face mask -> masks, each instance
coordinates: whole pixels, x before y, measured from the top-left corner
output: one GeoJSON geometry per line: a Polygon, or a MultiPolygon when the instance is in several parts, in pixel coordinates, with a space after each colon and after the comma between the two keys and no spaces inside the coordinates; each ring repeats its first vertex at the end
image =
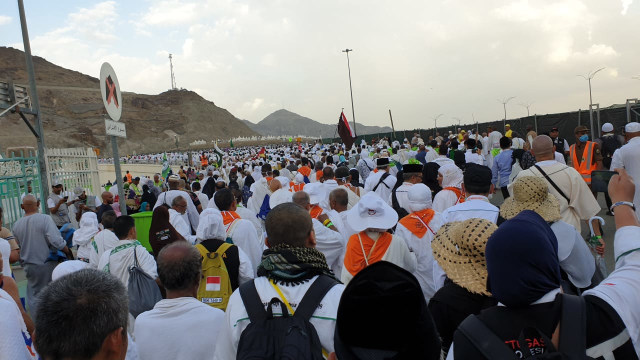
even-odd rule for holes
{"type": "Polygon", "coordinates": [[[589,136],[587,134],[583,134],[585,135],[580,136],[579,140],[581,141],[579,142],[587,142],[589,140],[589,136]]]}

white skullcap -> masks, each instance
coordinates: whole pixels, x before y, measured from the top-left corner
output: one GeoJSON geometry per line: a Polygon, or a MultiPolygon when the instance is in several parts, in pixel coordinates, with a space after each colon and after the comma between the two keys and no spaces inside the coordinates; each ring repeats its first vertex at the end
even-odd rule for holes
{"type": "Polygon", "coordinates": [[[625,127],[625,132],[630,133],[640,132],[640,123],[636,122],[629,122],[625,127]]]}
{"type": "Polygon", "coordinates": [[[89,264],[83,261],[79,260],[68,260],[70,261],[65,261],[61,263],[55,267],[52,273],[52,282],[64,276],[78,271],[89,267],[89,264]]]}
{"type": "Polygon", "coordinates": [[[602,125],[602,132],[612,132],[614,129],[613,125],[610,123],[606,123],[602,125]]]}

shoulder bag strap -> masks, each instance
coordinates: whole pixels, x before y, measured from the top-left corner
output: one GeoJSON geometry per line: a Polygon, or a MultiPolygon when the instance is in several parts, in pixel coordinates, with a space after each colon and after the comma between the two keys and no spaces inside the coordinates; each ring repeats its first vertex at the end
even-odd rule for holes
{"type": "Polygon", "coordinates": [[[240,285],[239,289],[242,300],[249,317],[250,322],[254,323],[263,320],[267,320],[267,314],[265,310],[260,297],[255,286],[253,278],[252,280],[240,285]]]}
{"type": "Polygon", "coordinates": [[[534,166],[545,178],[554,188],[562,197],[566,199],[567,203],[570,203],[570,200],[565,194],[557,185],[541,168],[541,167],[536,164],[534,164],[534,166]]]}
{"type": "Polygon", "coordinates": [[[369,265],[368,258],[368,257],[365,253],[365,252],[362,241],[360,235],[361,234],[357,234],[358,238],[361,248],[364,259],[367,266],[369,265]]]}
{"type": "Polygon", "coordinates": [[[560,352],[568,356],[568,359],[573,360],[584,359],[586,355],[586,306],[584,298],[581,296],[562,294],[562,313],[560,323],[560,334],[558,347],[560,352]]]}
{"type": "Polygon", "coordinates": [[[469,315],[460,325],[458,329],[486,359],[502,359],[500,360],[518,359],[516,355],[506,346],[503,340],[502,340],[479,319],[474,315],[469,315]]]}
{"type": "Polygon", "coordinates": [[[306,292],[297,308],[297,310],[294,315],[305,318],[305,319],[309,320],[325,296],[332,287],[337,284],[337,280],[325,275],[320,275],[306,292]]]}
{"type": "Polygon", "coordinates": [[[195,245],[196,249],[200,252],[201,255],[204,259],[209,253],[209,252],[204,245],[200,244],[196,244],[198,245],[195,245]]]}
{"type": "Polygon", "coordinates": [[[385,187],[389,188],[384,181],[390,174],[386,172],[382,175],[380,179],[376,185],[373,189],[372,191],[375,192],[379,186],[381,184],[385,185],[385,187]]]}
{"type": "Polygon", "coordinates": [[[217,253],[221,256],[233,245],[229,243],[226,243],[226,242],[219,246],[220,247],[216,250],[216,254],[217,253]]]}
{"type": "Polygon", "coordinates": [[[136,251],[137,245],[132,246],[134,247],[134,265],[136,268],[139,267],[139,263],[137,257],[137,253],[136,251]]]}

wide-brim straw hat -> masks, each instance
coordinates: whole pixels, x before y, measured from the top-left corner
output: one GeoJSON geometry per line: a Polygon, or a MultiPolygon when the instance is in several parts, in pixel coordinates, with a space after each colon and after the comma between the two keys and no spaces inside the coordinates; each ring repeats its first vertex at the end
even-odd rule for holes
{"type": "Polygon", "coordinates": [[[437,233],[431,245],[433,254],[435,259],[446,274],[453,282],[475,294],[490,295],[487,289],[487,281],[488,275],[486,266],[485,253],[486,244],[489,238],[497,228],[496,224],[487,220],[478,218],[474,218],[459,222],[454,222],[443,225],[437,233]]]}
{"type": "Polygon", "coordinates": [[[506,199],[501,207],[500,212],[501,216],[507,220],[514,217],[524,210],[531,210],[537,213],[547,222],[555,222],[561,219],[559,200],[553,195],[549,193],[547,182],[541,178],[533,176],[526,176],[517,179],[512,185],[513,196],[506,199]]]}

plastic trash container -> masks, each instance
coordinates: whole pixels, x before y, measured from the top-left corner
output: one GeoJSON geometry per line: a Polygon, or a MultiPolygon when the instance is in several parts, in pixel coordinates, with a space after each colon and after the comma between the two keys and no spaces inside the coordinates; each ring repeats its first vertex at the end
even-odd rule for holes
{"type": "Polygon", "coordinates": [[[153,252],[149,242],[149,231],[151,226],[153,211],[148,211],[130,215],[134,218],[137,235],[137,239],[149,252],[153,252]]]}

